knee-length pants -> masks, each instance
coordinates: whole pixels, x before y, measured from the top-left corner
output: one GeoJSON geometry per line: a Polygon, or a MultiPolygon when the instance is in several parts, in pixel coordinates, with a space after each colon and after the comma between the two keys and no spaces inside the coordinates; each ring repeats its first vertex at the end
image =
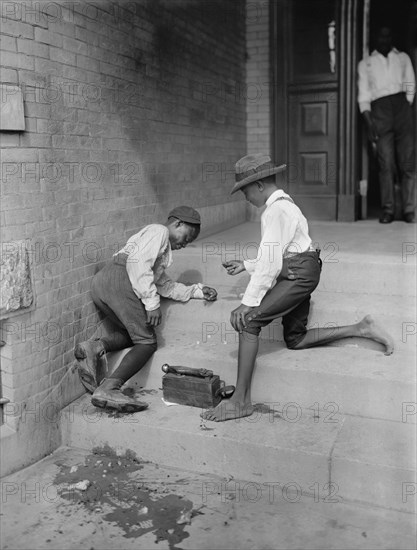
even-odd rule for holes
{"type": "Polygon", "coordinates": [[[284,333],[284,339],[288,348],[293,348],[302,341],[307,330],[308,317],[310,306],[310,296],[319,283],[322,262],[317,251],[308,251],[284,259],[282,269],[275,285],[266,293],[259,306],[255,307],[246,317],[246,326],[243,330],[249,333],[258,335],[263,327],[267,325],[276,318],[282,318],[284,333]]]}

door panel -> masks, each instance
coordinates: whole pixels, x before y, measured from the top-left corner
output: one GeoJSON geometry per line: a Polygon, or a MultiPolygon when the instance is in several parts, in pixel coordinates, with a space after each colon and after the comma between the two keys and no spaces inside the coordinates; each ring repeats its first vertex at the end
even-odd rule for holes
{"type": "Polygon", "coordinates": [[[335,102],[330,100],[333,96],[327,92],[317,92],[299,93],[293,92],[290,96],[290,105],[289,114],[291,122],[290,127],[289,157],[290,161],[289,170],[289,182],[292,193],[312,195],[336,195],[336,132],[337,106],[335,102]]]}

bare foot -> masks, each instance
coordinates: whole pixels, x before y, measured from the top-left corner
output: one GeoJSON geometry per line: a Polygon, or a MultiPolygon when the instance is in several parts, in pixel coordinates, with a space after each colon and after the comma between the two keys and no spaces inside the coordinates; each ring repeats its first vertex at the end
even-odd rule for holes
{"type": "Polygon", "coordinates": [[[215,408],[207,410],[199,415],[204,419],[219,422],[240,418],[252,415],[254,411],[254,406],[249,402],[245,402],[232,399],[224,400],[218,404],[215,408]]]}
{"type": "Polygon", "coordinates": [[[361,336],[371,339],[383,344],[386,348],[385,355],[391,355],[394,350],[394,345],[393,340],[389,334],[373,319],[371,315],[367,315],[361,320],[359,324],[359,328],[361,336]]]}

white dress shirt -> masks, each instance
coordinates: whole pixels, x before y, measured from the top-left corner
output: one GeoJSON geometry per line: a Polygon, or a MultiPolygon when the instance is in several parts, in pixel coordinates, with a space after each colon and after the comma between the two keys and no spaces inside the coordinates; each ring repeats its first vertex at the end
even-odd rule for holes
{"type": "Polygon", "coordinates": [[[294,254],[312,250],[312,242],[308,232],[308,224],[300,209],[291,200],[278,200],[282,197],[291,198],[281,190],[273,192],[266,202],[266,208],[261,217],[261,231],[262,237],[256,259],[244,261],[245,268],[251,276],[241,303],[248,306],[258,306],[268,290],[274,286],[282,268],[283,258],[294,254]]]}
{"type": "Polygon", "coordinates": [[[189,286],[172,281],[164,271],[172,264],[172,252],[169,240],[169,231],[166,226],[158,224],[152,224],[145,227],[129,239],[124,247],[114,255],[123,253],[128,255],[126,268],[133,290],[138,298],[142,301],[147,311],[156,310],[160,305],[160,295],[174,300],[186,302],[191,298],[203,299],[202,283],[194,284],[189,286]]]}
{"type": "Polygon", "coordinates": [[[371,110],[371,102],[382,97],[399,93],[404,92],[410,104],[412,104],[415,93],[415,77],[413,68],[409,56],[405,53],[393,48],[386,57],[376,50],[373,51],[371,55],[363,59],[358,66],[358,100],[359,108],[361,113],[371,110]]]}

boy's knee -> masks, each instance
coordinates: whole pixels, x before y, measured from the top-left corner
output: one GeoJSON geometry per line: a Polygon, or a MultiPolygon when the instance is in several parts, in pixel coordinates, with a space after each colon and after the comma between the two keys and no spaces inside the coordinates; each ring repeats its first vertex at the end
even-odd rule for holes
{"type": "Polygon", "coordinates": [[[286,341],[286,345],[288,349],[292,350],[297,349],[297,343],[293,341],[286,341]]]}
{"type": "Polygon", "coordinates": [[[302,341],[304,337],[304,333],[302,336],[298,335],[298,337],[285,337],[284,335],[284,340],[288,349],[294,350],[301,349],[302,347],[302,341]]]}
{"type": "Polygon", "coordinates": [[[150,349],[151,354],[155,353],[156,349],[157,351],[157,346],[158,348],[157,342],[155,342],[153,343],[148,345],[149,351],[150,349]]]}
{"type": "Polygon", "coordinates": [[[142,341],[138,343],[134,343],[134,346],[136,346],[144,352],[149,355],[149,357],[154,354],[157,349],[157,342],[151,342],[149,343],[142,341]]]}

